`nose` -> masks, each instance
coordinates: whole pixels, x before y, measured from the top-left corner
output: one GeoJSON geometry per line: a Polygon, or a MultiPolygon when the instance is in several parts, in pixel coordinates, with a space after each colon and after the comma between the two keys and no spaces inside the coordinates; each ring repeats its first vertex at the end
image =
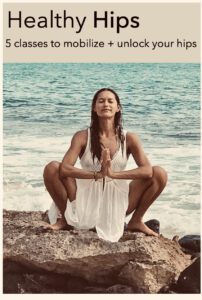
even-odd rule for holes
{"type": "Polygon", "coordinates": [[[108,107],[109,105],[109,103],[107,99],[104,101],[104,106],[108,107]]]}

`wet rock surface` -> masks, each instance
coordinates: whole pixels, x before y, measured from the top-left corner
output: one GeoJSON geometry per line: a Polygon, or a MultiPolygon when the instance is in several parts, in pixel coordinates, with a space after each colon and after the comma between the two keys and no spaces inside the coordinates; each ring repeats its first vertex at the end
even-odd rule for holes
{"type": "Polygon", "coordinates": [[[144,223],[147,225],[147,226],[155,232],[159,234],[160,232],[160,222],[158,220],[154,219],[153,219],[151,220],[150,220],[144,223]]]}
{"type": "Polygon", "coordinates": [[[94,231],[80,230],[69,230],[53,231],[44,229],[46,215],[42,212],[28,212],[8,211],[4,210],[4,293],[123,293],[159,293],[177,281],[181,273],[192,263],[190,255],[183,253],[180,245],[176,242],[162,236],[158,237],[147,236],[142,233],[135,233],[125,232],[119,242],[113,243],[99,239],[94,231]]]}
{"type": "Polygon", "coordinates": [[[179,240],[179,244],[185,249],[183,250],[187,250],[187,252],[189,252],[200,253],[200,235],[186,235],[179,240]]]}

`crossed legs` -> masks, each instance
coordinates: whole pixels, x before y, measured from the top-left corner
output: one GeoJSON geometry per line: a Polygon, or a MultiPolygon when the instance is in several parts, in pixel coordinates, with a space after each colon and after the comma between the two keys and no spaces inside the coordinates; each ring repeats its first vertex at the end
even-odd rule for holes
{"type": "Polygon", "coordinates": [[[143,232],[148,235],[158,236],[158,234],[153,231],[146,226],[143,221],[143,217],[145,213],[150,206],[163,190],[167,182],[167,175],[164,169],[156,165],[153,169],[153,173],[152,177],[148,179],[144,179],[134,180],[130,183],[129,190],[129,205],[126,214],[127,216],[133,212],[133,214],[128,224],[127,229],[129,231],[138,231],[143,232]]]}

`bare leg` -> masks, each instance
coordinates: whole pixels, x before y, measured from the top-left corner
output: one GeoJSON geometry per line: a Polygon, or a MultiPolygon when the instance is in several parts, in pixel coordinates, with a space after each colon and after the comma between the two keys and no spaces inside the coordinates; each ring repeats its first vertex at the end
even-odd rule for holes
{"type": "Polygon", "coordinates": [[[158,197],[164,188],[166,184],[167,180],[167,175],[164,169],[160,167],[156,166],[153,169],[153,175],[151,179],[141,180],[135,180],[130,183],[129,196],[129,204],[128,209],[126,214],[128,215],[134,211],[133,215],[128,224],[127,230],[132,231],[139,231],[144,233],[148,235],[158,236],[158,234],[149,228],[144,224],[143,219],[144,214],[157,197],[158,197]]]}
{"type": "Polygon", "coordinates": [[[47,226],[52,229],[57,230],[63,229],[67,227],[67,223],[64,216],[64,213],[66,209],[67,200],[68,198],[71,202],[75,199],[76,195],[76,182],[74,178],[67,178],[66,180],[62,180],[59,175],[59,171],[60,163],[55,161],[51,162],[47,165],[46,166],[44,170],[44,182],[47,189],[49,193],[59,210],[61,214],[61,218],[57,220],[55,224],[47,226]]]}

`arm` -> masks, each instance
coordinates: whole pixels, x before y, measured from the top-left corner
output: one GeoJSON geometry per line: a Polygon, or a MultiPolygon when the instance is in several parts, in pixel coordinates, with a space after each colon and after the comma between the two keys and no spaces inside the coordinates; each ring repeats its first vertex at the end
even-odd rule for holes
{"type": "Polygon", "coordinates": [[[113,172],[109,166],[108,171],[108,176],[114,179],[129,179],[127,180],[136,179],[144,179],[151,178],[152,176],[152,167],[146,155],[145,154],[141,144],[140,140],[137,135],[131,133],[127,133],[126,140],[127,138],[127,147],[129,154],[131,153],[138,167],[138,168],[135,169],[118,172],[113,172]]]}
{"type": "MultiPolygon", "coordinates": [[[[94,172],[74,167],[74,165],[76,162],[83,148],[85,147],[86,143],[86,131],[80,131],[75,134],[72,139],[70,147],[66,153],[64,157],[60,166],[60,177],[62,178],[73,177],[71,178],[90,179],[94,179],[94,172]]],[[[103,177],[101,173],[97,173],[97,179],[103,177]]]]}

